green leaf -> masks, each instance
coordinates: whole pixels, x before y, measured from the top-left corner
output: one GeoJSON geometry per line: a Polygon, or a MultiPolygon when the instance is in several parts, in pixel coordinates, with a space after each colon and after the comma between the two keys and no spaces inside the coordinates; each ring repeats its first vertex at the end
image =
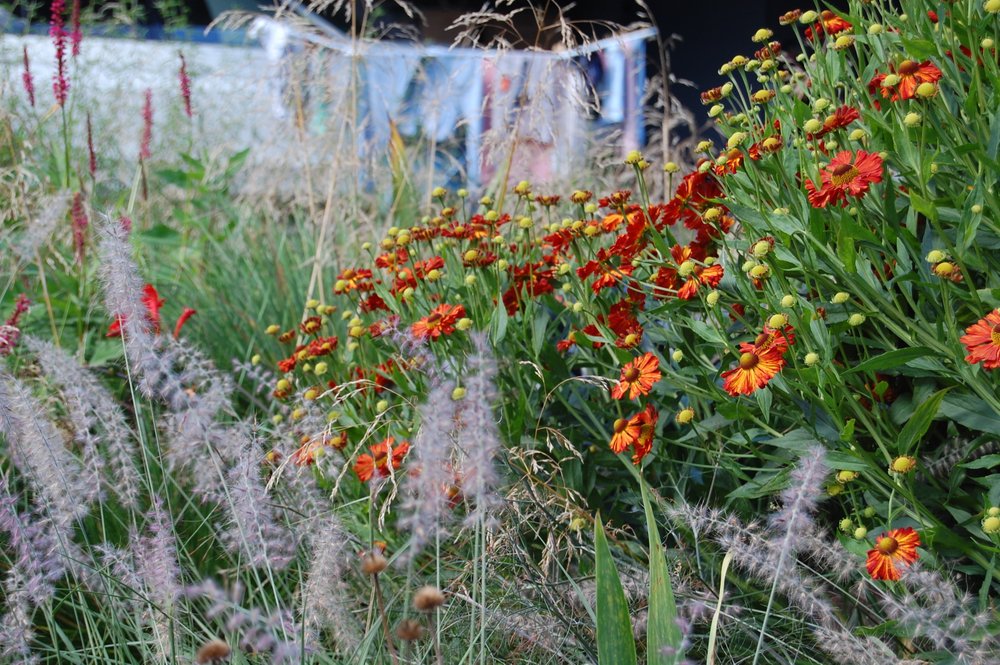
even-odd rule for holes
{"type": "Polygon", "coordinates": [[[504,304],[500,302],[493,312],[490,323],[490,328],[493,344],[496,345],[502,341],[506,333],[508,321],[508,316],[506,308],[504,304]]]}
{"type": "Polygon", "coordinates": [[[837,252],[838,256],[844,264],[845,270],[851,273],[857,272],[856,265],[857,252],[854,238],[846,224],[842,224],[838,226],[837,241],[837,252]]]}
{"type": "Polygon", "coordinates": [[[897,450],[904,452],[910,452],[914,444],[920,440],[927,431],[934,418],[937,414],[942,401],[951,387],[939,391],[923,402],[914,412],[900,433],[897,450]]]}
{"type": "Polygon", "coordinates": [[[909,194],[911,205],[916,211],[923,214],[929,219],[936,222],[938,218],[937,209],[931,201],[924,199],[914,192],[912,190],[909,194]]]}
{"type": "Polygon", "coordinates": [[[969,469],[991,469],[1000,465],[1000,454],[990,454],[969,462],[960,464],[959,466],[969,469]]]}
{"type": "Polygon", "coordinates": [[[984,400],[967,393],[950,395],[942,403],[940,411],[942,415],[966,427],[1000,436],[1000,417],[984,400]]]}
{"type": "Polygon", "coordinates": [[[682,658],[681,646],[682,636],[676,620],[677,611],[663,548],[654,516],[647,486],[644,480],[640,480],[640,484],[645,512],[649,542],[650,588],[647,630],[647,665],[676,665],[682,658]]]}
{"type": "Polygon", "coordinates": [[[932,350],[926,347],[913,347],[890,351],[868,359],[851,368],[841,372],[844,375],[859,372],[872,372],[885,369],[894,368],[905,364],[909,361],[918,358],[931,354],[932,350]]]}
{"type": "Polygon", "coordinates": [[[597,626],[598,665],[637,665],[637,657],[628,607],[622,585],[613,562],[599,512],[595,522],[597,626]]]}

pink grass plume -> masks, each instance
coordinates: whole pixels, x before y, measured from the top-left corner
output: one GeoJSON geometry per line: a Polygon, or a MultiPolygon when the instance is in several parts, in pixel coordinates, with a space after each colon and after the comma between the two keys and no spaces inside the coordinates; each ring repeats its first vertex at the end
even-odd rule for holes
{"type": "Polygon", "coordinates": [[[76,58],[80,53],[80,48],[82,40],[81,19],[80,15],[81,11],[80,0],[73,0],[71,15],[71,31],[70,36],[72,57],[76,58]]]}
{"type": "Polygon", "coordinates": [[[97,159],[96,152],[94,148],[92,129],[91,115],[88,110],[86,121],[87,144],[88,152],[88,166],[90,175],[93,179],[96,175],[97,165],[97,159]]]}
{"type": "Polygon", "coordinates": [[[76,260],[79,265],[83,264],[85,254],[86,232],[88,225],[88,219],[86,213],[84,202],[84,197],[82,192],[77,192],[74,196],[71,211],[72,229],[76,260]]]}

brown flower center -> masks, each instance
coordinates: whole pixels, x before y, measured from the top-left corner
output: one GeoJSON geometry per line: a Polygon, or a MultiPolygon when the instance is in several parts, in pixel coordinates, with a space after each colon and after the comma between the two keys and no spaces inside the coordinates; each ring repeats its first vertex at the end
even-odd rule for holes
{"type": "Polygon", "coordinates": [[[755,367],[759,362],[759,358],[755,353],[745,352],[740,356],[739,365],[742,370],[749,370],[755,367]]]}
{"type": "Polygon", "coordinates": [[[894,538],[890,536],[885,536],[876,542],[876,548],[881,554],[889,556],[896,552],[899,546],[898,541],[894,538]]]}
{"type": "Polygon", "coordinates": [[[838,186],[842,186],[850,182],[860,174],[859,170],[852,164],[842,164],[835,167],[830,170],[832,183],[838,186]]]}
{"type": "Polygon", "coordinates": [[[634,382],[638,380],[640,376],[639,370],[634,367],[630,367],[630,368],[624,371],[623,377],[625,381],[630,383],[634,382]]]}
{"type": "Polygon", "coordinates": [[[905,60],[898,66],[898,74],[902,76],[908,76],[912,75],[918,71],[920,65],[916,62],[911,60],[905,60]]]}
{"type": "Polygon", "coordinates": [[[992,326],[991,333],[991,341],[994,346],[1000,347],[1000,324],[992,326]]]}

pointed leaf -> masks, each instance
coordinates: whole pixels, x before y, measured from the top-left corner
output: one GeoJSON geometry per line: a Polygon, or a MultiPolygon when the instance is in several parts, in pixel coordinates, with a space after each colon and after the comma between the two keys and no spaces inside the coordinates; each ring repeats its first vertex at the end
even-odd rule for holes
{"type": "Polygon", "coordinates": [[[664,552],[653,512],[648,490],[645,481],[640,481],[649,538],[650,589],[647,628],[647,665],[676,665],[682,658],[681,646],[682,638],[680,628],[676,621],[677,611],[664,552]]]}
{"type": "Polygon", "coordinates": [[[595,522],[596,577],[597,607],[597,640],[599,665],[637,665],[637,657],[628,607],[620,578],[614,565],[599,513],[595,522]]]}

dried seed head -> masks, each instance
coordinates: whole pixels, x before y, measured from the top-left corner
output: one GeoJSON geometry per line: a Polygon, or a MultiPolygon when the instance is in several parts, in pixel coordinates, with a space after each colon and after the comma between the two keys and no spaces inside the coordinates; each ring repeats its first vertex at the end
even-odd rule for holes
{"type": "Polygon", "coordinates": [[[413,603],[415,608],[420,611],[430,612],[443,604],[445,599],[443,594],[438,588],[429,585],[420,588],[414,595],[413,603]]]}
{"type": "Polygon", "coordinates": [[[212,639],[201,646],[197,651],[195,661],[199,665],[204,665],[222,663],[231,655],[231,649],[227,643],[218,639],[212,639]]]}
{"type": "Polygon", "coordinates": [[[397,627],[396,632],[398,638],[403,641],[415,641],[421,639],[423,632],[423,627],[415,620],[410,619],[401,621],[397,627]]]}
{"type": "Polygon", "coordinates": [[[365,575],[372,576],[377,575],[385,570],[387,566],[387,559],[379,552],[373,551],[365,554],[362,558],[361,568],[365,575]]]}

